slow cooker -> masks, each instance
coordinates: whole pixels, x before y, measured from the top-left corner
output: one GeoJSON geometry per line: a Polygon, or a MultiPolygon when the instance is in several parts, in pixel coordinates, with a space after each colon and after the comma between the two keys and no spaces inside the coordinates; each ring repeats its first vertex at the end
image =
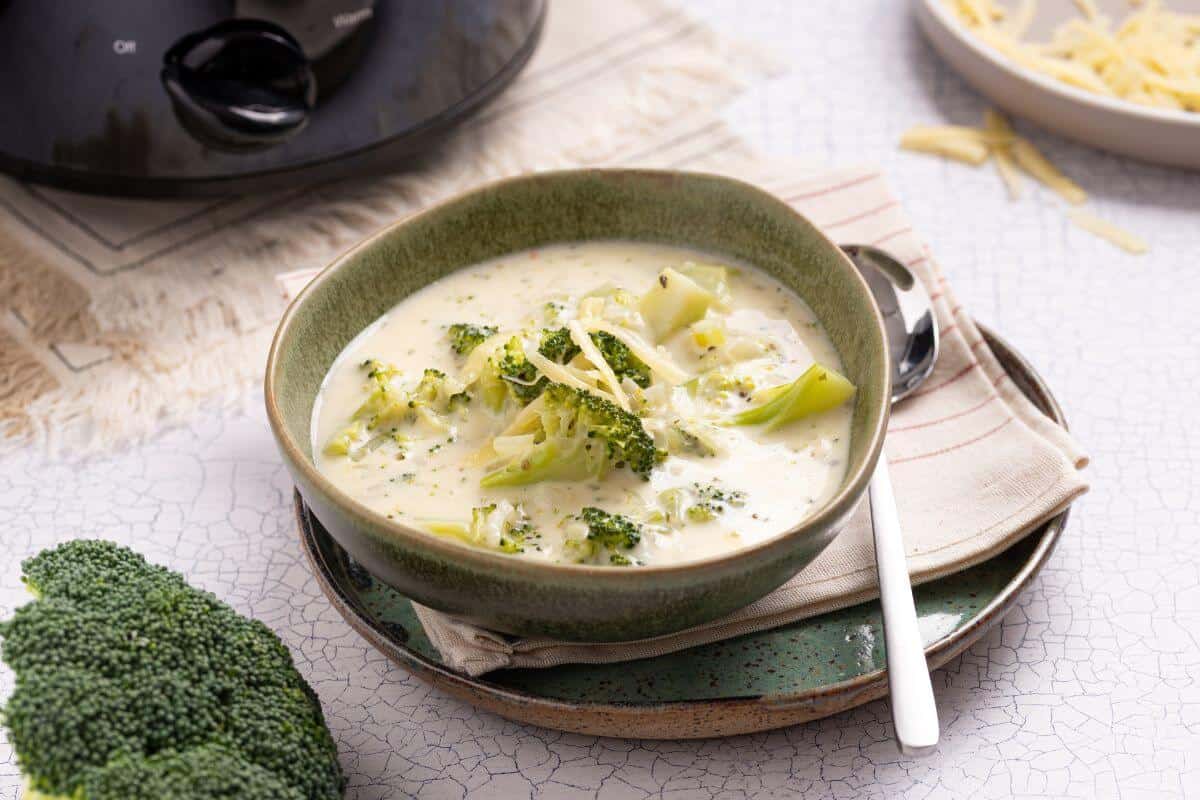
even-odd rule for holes
{"type": "Polygon", "coordinates": [[[437,142],[512,81],[531,56],[542,30],[545,0],[128,0],[81,3],[76,0],[0,0],[0,170],[20,178],[77,190],[125,195],[174,196],[244,192],[397,167],[437,142]]]}

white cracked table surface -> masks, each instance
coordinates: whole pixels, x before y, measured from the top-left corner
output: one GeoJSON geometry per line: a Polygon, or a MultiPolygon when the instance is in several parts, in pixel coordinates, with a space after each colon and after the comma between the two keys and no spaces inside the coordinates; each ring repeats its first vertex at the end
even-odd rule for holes
{"type": "MultiPolygon", "coordinates": [[[[450,698],[392,666],[345,625],[320,594],[295,543],[288,482],[253,391],[240,409],[202,414],[187,429],[168,432],[135,449],[72,467],[21,455],[0,464],[0,614],[25,601],[15,562],[48,544],[79,535],[114,537],[130,543],[278,630],[321,696],[351,780],[348,798],[509,798],[968,797],[1200,797],[1200,430],[1195,414],[1200,386],[1200,174],[1183,174],[1125,161],[1025,128],[1092,195],[1094,211],[1147,237],[1152,253],[1132,258],[1070,226],[1057,202],[1038,192],[1009,204],[994,173],[895,151],[895,140],[910,125],[935,121],[974,122],[985,105],[937,60],[916,32],[907,4],[893,0],[736,1],[696,0],[691,6],[726,32],[773,45],[792,66],[790,74],[749,92],[728,113],[735,126],[764,151],[837,164],[881,163],[969,309],[1016,344],[1047,377],[1092,456],[1093,492],[1081,501],[1050,564],[1000,627],[933,677],[945,734],[938,755],[922,762],[903,760],[893,747],[887,705],[881,701],[825,720],[772,733],[700,742],[640,742],[598,739],[517,725],[450,698]]],[[[20,783],[10,750],[0,737],[0,800],[16,800],[20,783]]],[[[0,671],[0,693],[8,693],[12,675],[0,671]]]]}

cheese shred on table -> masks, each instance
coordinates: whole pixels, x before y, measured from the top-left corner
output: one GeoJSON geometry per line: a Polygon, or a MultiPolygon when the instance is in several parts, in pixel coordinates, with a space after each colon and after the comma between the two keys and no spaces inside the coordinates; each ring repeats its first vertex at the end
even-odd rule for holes
{"type": "Polygon", "coordinates": [[[1101,219],[1082,209],[1071,209],[1068,213],[1070,218],[1077,226],[1111,242],[1129,253],[1140,254],[1147,252],[1148,246],[1145,241],[1133,234],[1101,219]]]}
{"type": "MultiPolygon", "coordinates": [[[[1021,196],[1022,173],[1026,174],[1076,207],[1087,202],[1088,195],[1081,187],[1063,173],[1027,139],[1016,134],[1007,119],[997,111],[990,109],[985,112],[983,128],[958,125],[916,126],[902,136],[900,143],[902,149],[937,155],[978,166],[992,159],[1010,197],[1014,201],[1021,196]]],[[[1138,254],[1147,252],[1148,247],[1144,241],[1134,235],[1079,209],[1071,209],[1070,218],[1075,224],[1131,253],[1138,254]]]]}

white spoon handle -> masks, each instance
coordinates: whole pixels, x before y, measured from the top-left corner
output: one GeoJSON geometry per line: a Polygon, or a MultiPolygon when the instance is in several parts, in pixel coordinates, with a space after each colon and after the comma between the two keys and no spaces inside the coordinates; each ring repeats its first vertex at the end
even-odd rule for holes
{"type": "Polygon", "coordinates": [[[907,566],[901,529],[885,456],[881,454],[870,483],[869,491],[878,577],[883,615],[890,699],[896,737],[901,753],[910,756],[924,756],[935,750],[939,737],[939,723],[921,635],[919,631],[907,566]]]}

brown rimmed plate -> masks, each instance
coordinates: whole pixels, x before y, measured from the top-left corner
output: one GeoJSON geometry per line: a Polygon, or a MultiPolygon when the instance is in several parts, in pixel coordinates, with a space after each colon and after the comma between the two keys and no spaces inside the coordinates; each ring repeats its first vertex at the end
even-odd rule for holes
{"type": "MultiPolygon", "coordinates": [[[[447,693],[510,719],[578,733],[629,738],[698,738],[733,735],[783,727],[835,714],[886,695],[881,614],[877,600],[777,628],[650,659],[603,665],[570,665],[546,669],[501,670],[473,679],[445,668],[417,620],[410,601],[355,563],[321,526],[297,493],[295,502],[302,542],[320,585],[335,607],[360,634],[395,662],[447,693]]],[[[1068,516],[1065,510],[1016,544],[981,565],[916,588],[915,597],[929,665],[939,667],[966,649],[1002,618],[1046,562],[1063,531],[1068,516]]],[[[1022,357],[994,333],[981,327],[986,340],[1017,386],[1046,414],[1065,426],[1062,411],[1042,379],[1022,357]]]]}

